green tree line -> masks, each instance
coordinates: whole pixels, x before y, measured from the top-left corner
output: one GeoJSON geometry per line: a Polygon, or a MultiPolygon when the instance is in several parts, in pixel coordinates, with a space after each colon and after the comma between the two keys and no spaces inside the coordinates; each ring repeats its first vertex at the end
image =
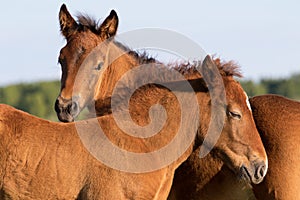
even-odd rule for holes
{"type": "MultiPolygon", "coordinates": [[[[58,94],[60,89],[60,85],[59,81],[48,81],[46,82],[26,83],[11,85],[4,87],[0,87],[0,103],[8,104],[22,110],[42,118],[57,121],[56,114],[54,110],[54,103],[58,94]]],[[[240,80],[243,87],[249,96],[254,96],[264,94],[277,94],[285,96],[293,99],[300,100],[300,72],[299,74],[293,75],[287,78],[276,79],[264,78],[257,82],[250,80],[240,80]]]]}
{"type": "Polygon", "coordinates": [[[7,104],[24,111],[32,114],[39,117],[50,120],[57,121],[56,114],[54,110],[54,103],[58,95],[60,86],[60,81],[50,81],[48,82],[44,82],[26,83],[11,85],[4,87],[0,88],[0,103],[7,104]]]}
{"type": "Polygon", "coordinates": [[[246,80],[240,81],[244,89],[247,93],[249,96],[253,96],[265,94],[278,94],[292,99],[299,100],[300,100],[300,72],[299,74],[291,75],[290,77],[286,78],[272,79],[268,78],[264,78],[259,81],[260,82],[255,82],[251,80],[246,80]]]}

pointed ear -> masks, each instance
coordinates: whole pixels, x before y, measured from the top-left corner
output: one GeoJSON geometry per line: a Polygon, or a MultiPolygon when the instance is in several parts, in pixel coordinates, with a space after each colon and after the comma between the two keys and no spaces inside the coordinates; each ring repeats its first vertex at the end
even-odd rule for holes
{"type": "Polygon", "coordinates": [[[67,9],[66,5],[64,4],[63,4],[60,9],[59,15],[59,19],[61,31],[62,33],[65,37],[66,38],[70,37],[72,34],[76,29],[78,25],[71,15],[67,9]]]}
{"type": "Polygon", "coordinates": [[[200,69],[202,75],[204,80],[207,85],[211,99],[210,102],[211,110],[210,123],[205,137],[202,145],[200,148],[199,154],[200,158],[204,158],[213,148],[217,142],[223,129],[226,117],[226,109],[227,105],[226,100],[226,93],[225,88],[222,77],[218,68],[213,61],[210,56],[206,56],[200,69]]]}
{"type": "Polygon", "coordinates": [[[222,79],[219,73],[219,71],[214,62],[209,55],[207,55],[204,60],[201,67],[200,71],[209,89],[213,89],[216,85],[222,84],[222,79]]]}
{"type": "Polygon", "coordinates": [[[100,34],[101,38],[106,39],[107,39],[116,35],[117,30],[118,26],[118,18],[117,14],[113,9],[110,13],[110,14],[104,21],[101,25],[99,29],[100,34]]]}

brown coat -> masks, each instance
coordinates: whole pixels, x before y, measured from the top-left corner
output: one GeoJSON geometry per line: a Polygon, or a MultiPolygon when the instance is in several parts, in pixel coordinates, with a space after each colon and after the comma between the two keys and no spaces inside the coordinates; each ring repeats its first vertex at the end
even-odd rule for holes
{"type": "Polygon", "coordinates": [[[268,173],[262,183],[253,186],[253,193],[250,186],[236,179],[226,166],[218,159],[214,157],[212,153],[205,158],[201,160],[193,158],[194,152],[176,171],[171,194],[169,199],[191,199],[220,200],[224,199],[229,200],[242,199],[275,200],[290,200],[299,198],[300,184],[300,175],[299,164],[300,152],[296,144],[300,144],[300,103],[277,95],[263,95],[250,98],[253,115],[258,129],[267,152],[269,163],[268,173]]]}
{"type": "MultiPolygon", "coordinates": [[[[170,189],[173,176],[175,170],[180,163],[187,158],[192,149],[191,148],[175,162],[159,170],[146,173],[132,173],[124,172],[108,167],[97,160],[86,150],[81,141],[74,123],[65,124],[47,121],[33,116],[6,105],[0,104],[0,198],[5,199],[90,199],[98,200],[117,199],[166,199],[170,189]]],[[[104,131],[116,145],[120,139],[122,141],[119,146],[138,152],[146,152],[151,150],[151,143],[140,139],[131,139],[130,144],[126,143],[126,139],[122,139],[120,131],[114,124],[113,116],[109,115],[104,117],[97,118],[104,131]]],[[[78,122],[79,125],[85,126],[87,135],[93,131],[87,124],[92,123],[89,121],[78,122]]],[[[109,157],[114,152],[107,152],[109,157]]],[[[99,150],[105,151],[100,145],[99,150]]]]}

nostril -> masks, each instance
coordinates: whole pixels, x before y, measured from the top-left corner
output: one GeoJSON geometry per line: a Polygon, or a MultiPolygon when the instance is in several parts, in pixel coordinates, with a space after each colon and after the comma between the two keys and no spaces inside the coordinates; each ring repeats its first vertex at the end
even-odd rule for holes
{"type": "Polygon", "coordinates": [[[60,110],[58,98],[55,102],[54,108],[56,112],[56,113],[60,113],[60,110]]]}
{"type": "Polygon", "coordinates": [[[255,175],[255,178],[259,180],[263,178],[265,174],[266,166],[265,164],[262,164],[257,167],[254,177],[255,175]]]}
{"type": "Polygon", "coordinates": [[[262,166],[259,171],[260,176],[263,177],[264,175],[265,170],[265,166],[262,166]]]}

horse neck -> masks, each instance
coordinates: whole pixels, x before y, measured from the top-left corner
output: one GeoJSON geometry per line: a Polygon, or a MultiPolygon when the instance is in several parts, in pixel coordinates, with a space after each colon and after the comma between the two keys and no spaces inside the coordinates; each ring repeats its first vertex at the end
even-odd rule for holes
{"type": "MultiPolygon", "coordinates": [[[[162,132],[152,137],[146,139],[130,137],[129,135],[123,133],[113,121],[114,126],[108,126],[104,125],[104,127],[114,127],[114,133],[108,136],[112,142],[119,145],[123,148],[129,151],[137,152],[152,151],[159,149],[167,145],[172,139],[176,135],[181,118],[180,117],[180,109],[175,96],[174,96],[170,90],[155,84],[150,84],[140,88],[134,93],[130,99],[129,106],[122,104],[123,97],[127,95],[119,92],[118,97],[120,104],[120,110],[129,110],[133,123],[140,126],[146,126],[150,124],[151,120],[149,116],[151,106],[158,104],[162,105],[166,110],[169,115],[162,132]]],[[[206,133],[208,122],[205,120],[210,119],[209,112],[210,114],[209,105],[210,97],[205,83],[199,74],[186,74],[185,76],[195,91],[201,112],[200,115],[200,126],[198,134],[188,148],[184,154],[179,157],[173,164],[173,166],[177,167],[188,158],[191,154],[198,155],[197,153],[193,153],[194,149],[199,149],[202,139],[206,133]]],[[[103,98],[106,99],[107,107],[110,113],[110,102],[109,98],[103,98]]],[[[103,105],[98,105],[98,109],[103,111],[103,105]]],[[[198,159],[198,156],[193,156],[193,159],[198,159]]],[[[198,114],[196,113],[190,113],[191,116],[198,114]]],[[[119,66],[115,65],[115,70],[117,70],[119,66]]],[[[175,81],[169,84],[177,84],[175,81]]],[[[134,66],[134,63],[129,63],[133,66],[134,66]]],[[[179,91],[184,93],[186,91],[179,91]]],[[[106,130],[109,132],[113,130],[106,130]]],[[[122,73],[117,75],[123,75],[122,73]]],[[[198,171],[194,172],[198,174],[198,171]]]]}
{"type": "MultiPolygon", "coordinates": [[[[155,152],[167,146],[174,138],[174,130],[179,125],[171,121],[167,121],[165,127],[160,131],[152,137],[144,138],[136,136],[132,136],[128,133],[120,128],[111,114],[99,117],[98,116],[98,121],[104,133],[110,142],[119,148],[125,151],[137,153],[146,153],[155,152]]],[[[172,167],[177,168],[181,163],[185,161],[192,152],[193,146],[193,141],[184,152],[177,157],[168,167],[172,167]]],[[[156,161],[160,161],[164,160],[166,155],[162,154],[158,157],[155,157],[156,161]]],[[[171,153],[176,152],[176,149],[171,149],[171,153]]],[[[177,148],[181,147],[179,143],[176,147],[177,148]]],[[[131,122],[124,121],[126,124],[131,122]]]]}
{"type": "MultiPolygon", "coordinates": [[[[115,133],[108,136],[113,143],[117,144],[126,150],[135,152],[153,151],[160,149],[168,145],[177,134],[182,121],[180,104],[173,93],[173,92],[166,88],[155,84],[148,84],[135,91],[131,97],[129,102],[129,106],[126,104],[127,92],[126,88],[118,92],[115,98],[119,100],[119,103],[115,109],[116,112],[129,111],[131,121],[125,121],[126,125],[130,127],[132,122],[133,124],[143,127],[147,126],[151,128],[151,123],[154,123],[155,119],[163,120],[164,117],[155,115],[156,111],[151,113],[151,107],[156,104],[161,105],[165,110],[167,114],[167,118],[161,130],[156,134],[151,137],[145,139],[132,137],[122,132],[116,123],[112,120],[110,125],[104,125],[101,127],[114,127],[106,131],[110,132],[112,131],[115,133]]],[[[189,80],[197,92],[197,98],[199,102],[199,106],[201,107],[207,104],[209,95],[207,95],[207,90],[201,78],[197,79],[193,79],[189,80]]],[[[196,137],[194,137],[186,150],[174,163],[176,167],[185,160],[191,153],[194,147],[196,137]]],[[[198,115],[198,113],[189,112],[189,121],[193,121],[193,117],[198,115]]],[[[178,86],[178,93],[185,95],[188,93],[178,86]]],[[[187,126],[185,129],[183,134],[187,134],[192,127],[187,126]]],[[[179,82],[171,82],[170,84],[181,85],[179,82]]],[[[104,108],[100,105],[97,109],[101,110],[104,108]]],[[[193,130],[195,135],[197,131],[193,130]]],[[[180,147],[180,142],[177,146],[180,147]]],[[[108,106],[110,108],[110,101],[108,106]]],[[[197,123],[194,124],[196,127],[197,123]]],[[[108,115],[107,117],[112,115],[108,115]]]]}
{"type": "MultiPolygon", "coordinates": [[[[167,118],[164,127],[165,131],[169,131],[170,136],[173,137],[176,135],[177,131],[182,119],[181,115],[184,110],[181,110],[180,104],[177,99],[173,92],[166,88],[155,84],[150,84],[142,87],[135,91],[131,97],[130,96],[129,105],[127,105],[127,99],[123,99],[126,95],[126,89],[124,93],[120,92],[117,97],[119,101],[115,110],[116,111],[120,110],[123,111],[129,111],[131,118],[135,124],[143,127],[153,123],[153,119],[164,119],[160,116],[150,116],[154,113],[151,112],[152,106],[158,104],[162,106],[165,110],[167,114],[167,118]]],[[[209,107],[210,96],[205,85],[203,85],[203,81],[200,77],[199,79],[194,79],[188,80],[196,92],[197,102],[201,111],[200,118],[200,124],[199,133],[198,137],[193,142],[192,147],[197,148],[200,143],[198,140],[198,138],[203,138],[206,133],[203,129],[207,129],[206,122],[208,125],[209,116],[210,112],[209,107]]],[[[181,92],[181,87],[175,87],[179,89],[175,92],[180,95],[182,94],[185,95],[186,91],[182,90],[181,92]]],[[[191,118],[200,114],[197,113],[192,113],[197,111],[192,111],[189,115],[191,118]]],[[[173,82],[169,84],[177,84],[179,83],[173,82]]]]}

